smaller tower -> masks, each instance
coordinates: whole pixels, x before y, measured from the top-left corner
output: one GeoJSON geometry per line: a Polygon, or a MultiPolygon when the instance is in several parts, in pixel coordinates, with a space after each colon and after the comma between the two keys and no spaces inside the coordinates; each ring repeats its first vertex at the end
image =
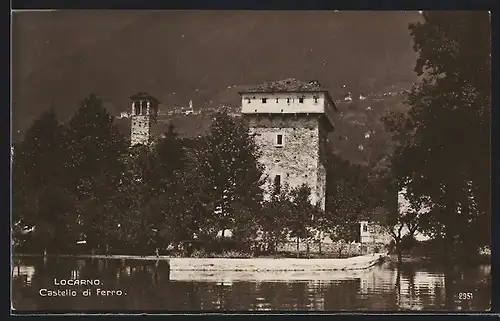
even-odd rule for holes
{"type": "Polygon", "coordinates": [[[132,109],[130,117],[131,119],[131,146],[138,144],[143,144],[145,145],[150,143],[154,135],[154,130],[157,123],[158,107],[160,103],[156,98],[144,92],[140,92],[130,97],[132,101],[132,109]]]}

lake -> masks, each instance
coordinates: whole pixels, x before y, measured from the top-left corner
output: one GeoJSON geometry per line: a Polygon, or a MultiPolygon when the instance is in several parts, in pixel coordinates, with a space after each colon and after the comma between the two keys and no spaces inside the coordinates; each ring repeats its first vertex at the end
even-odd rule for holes
{"type": "Polygon", "coordinates": [[[405,263],[398,269],[394,263],[386,262],[363,271],[339,272],[303,273],[298,277],[285,273],[267,275],[263,280],[244,272],[223,272],[215,274],[195,272],[169,271],[167,261],[144,261],[138,260],[47,258],[14,258],[12,291],[13,305],[16,310],[73,311],[91,310],[146,311],[291,311],[358,311],[362,310],[381,311],[415,310],[426,311],[488,311],[491,304],[491,266],[485,265],[448,269],[429,263],[405,263]],[[68,279],[97,280],[91,285],[61,285],[68,279]],[[53,296],[56,294],[66,294],[66,296],[53,296]]]}

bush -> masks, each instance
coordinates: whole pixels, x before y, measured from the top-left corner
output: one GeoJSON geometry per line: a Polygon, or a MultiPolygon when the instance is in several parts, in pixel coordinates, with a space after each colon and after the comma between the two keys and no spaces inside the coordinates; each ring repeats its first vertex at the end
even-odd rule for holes
{"type": "Polygon", "coordinates": [[[248,253],[241,251],[224,251],[223,253],[217,256],[217,257],[224,258],[252,258],[253,256],[249,253],[248,253]]]}

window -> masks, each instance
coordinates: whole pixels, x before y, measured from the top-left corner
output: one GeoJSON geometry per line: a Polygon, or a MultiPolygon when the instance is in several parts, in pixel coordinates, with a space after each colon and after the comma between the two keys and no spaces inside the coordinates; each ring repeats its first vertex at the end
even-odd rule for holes
{"type": "Polygon", "coordinates": [[[247,103],[251,103],[251,99],[249,98],[247,98],[247,103]]]}
{"type": "Polygon", "coordinates": [[[274,179],[274,190],[276,194],[279,194],[281,189],[281,175],[276,175],[274,179]]]}
{"type": "Polygon", "coordinates": [[[267,98],[262,98],[262,103],[267,103],[267,98]]]}
{"type": "Polygon", "coordinates": [[[317,104],[318,102],[318,97],[314,97],[314,104],[317,104]]]}
{"type": "Polygon", "coordinates": [[[277,97],[276,99],[276,103],[279,103],[279,99],[277,97]]]}
{"type": "Polygon", "coordinates": [[[368,231],[367,226],[366,224],[363,224],[363,232],[367,232],[368,231]]]}
{"type": "Polygon", "coordinates": [[[287,103],[290,104],[290,98],[287,98],[287,103]]]}
{"type": "Polygon", "coordinates": [[[304,103],[304,98],[300,97],[299,99],[299,103],[304,103]]]}
{"type": "Polygon", "coordinates": [[[276,145],[279,146],[283,146],[283,136],[282,134],[278,134],[276,138],[276,145]]]}
{"type": "Polygon", "coordinates": [[[138,101],[136,101],[132,104],[134,104],[134,113],[135,115],[139,115],[140,113],[140,102],[138,101]]]}

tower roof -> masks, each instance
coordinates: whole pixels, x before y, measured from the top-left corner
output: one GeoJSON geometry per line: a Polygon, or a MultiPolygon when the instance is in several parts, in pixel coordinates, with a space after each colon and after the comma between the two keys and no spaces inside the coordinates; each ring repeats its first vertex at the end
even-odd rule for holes
{"type": "Polygon", "coordinates": [[[133,95],[134,96],[128,97],[132,100],[145,100],[149,101],[154,102],[157,104],[160,104],[160,101],[151,95],[145,92],[139,92],[133,95]]]}
{"type": "Polygon", "coordinates": [[[288,78],[286,79],[269,82],[262,84],[254,88],[249,89],[245,92],[265,93],[286,92],[322,92],[326,91],[321,85],[319,81],[314,81],[306,82],[300,81],[294,78],[288,78]]]}
{"type": "Polygon", "coordinates": [[[281,80],[264,83],[254,88],[252,88],[238,93],[240,94],[249,93],[309,93],[320,92],[325,94],[326,98],[334,109],[337,110],[337,107],[328,91],[323,87],[320,82],[316,80],[312,80],[308,82],[301,81],[294,78],[289,78],[281,80]]]}

